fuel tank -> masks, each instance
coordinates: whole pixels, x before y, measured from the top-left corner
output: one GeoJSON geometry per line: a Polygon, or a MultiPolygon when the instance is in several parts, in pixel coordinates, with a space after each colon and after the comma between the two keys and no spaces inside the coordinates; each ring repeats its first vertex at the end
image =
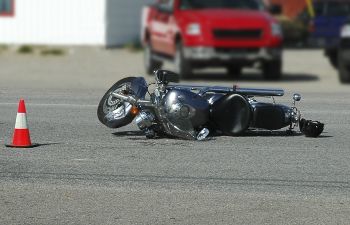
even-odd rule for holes
{"type": "Polygon", "coordinates": [[[195,129],[206,124],[209,120],[210,106],[206,99],[190,91],[186,90],[177,89],[173,89],[168,91],[163,101],[166,113],[171,117],[180,120],[189,120],[193,127],[195,129]]]}

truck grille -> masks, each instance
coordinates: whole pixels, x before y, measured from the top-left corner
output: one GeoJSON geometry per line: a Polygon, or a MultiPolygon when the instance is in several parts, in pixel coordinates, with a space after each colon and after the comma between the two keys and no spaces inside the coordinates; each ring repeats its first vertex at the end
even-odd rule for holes
{"type": "Polygon", "coordinates": [[[213,32],[214,37],[217,39],[260,39],[262,35],[262,30],[258,29],[238,29],[234,30],[222,29],[214,29],[213,32]]]}
{"type": "Polygon", "coordinates": [[[228,54],[258,54],[260,50],[259,48],[215,48],[215,50],[217,53],[228,54]]]}

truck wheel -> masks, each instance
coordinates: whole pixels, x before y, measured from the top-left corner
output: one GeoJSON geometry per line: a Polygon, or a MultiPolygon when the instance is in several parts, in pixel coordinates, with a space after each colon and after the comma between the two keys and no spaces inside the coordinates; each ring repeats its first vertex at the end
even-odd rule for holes
{"type": "Polygon", "coordinates": [[[154,71],[159,69],[161,68],[163,63],[159,61],[153,59],[153,54],[154,54],[151,46],[149,45],[151,44],[147,44],[145,47],[144,52],[144,66],[147,74],[152,75],[154,71]]]}
{"type": "Polygon", "coordinates": [[[339,55],[338,60],[338,66],[339,74],[339,78],[342,83],[350,83],[350,63],[346,61],[339,55]]]}
{"type": "Polygon", "coordinates": [[[338,55],[336,54],[330,54],[329,56],[329,60],[332,66],[336,69],[338,68],[338,55]]]}
{"type": "Polygon", "coordinates": [[[174,59],[176,71],[179,74],[181,78],[186,79],[191,77],[192,75],[192,69],[190,63],[186,60],[184,56],[183,47],[181,42],[178,42],[176,48],[175,59],[174,59]]]}
{"type": "Polygon", "coordinates": [[[232,77],[237,78],[241,76],[242,72],[242,67],[238,66],[234,66],[230,65],[231,66],[227,66],[227,72],[230,77],[232,77]]]}
{"type": "Polygon", "coordinates": [[[264,62],[262,66],[263,74],[265,80],[278,80],[281,78],[282,74],[282,61],[280,60],[274,60],[272,61],[268,61],[264,62]]]}

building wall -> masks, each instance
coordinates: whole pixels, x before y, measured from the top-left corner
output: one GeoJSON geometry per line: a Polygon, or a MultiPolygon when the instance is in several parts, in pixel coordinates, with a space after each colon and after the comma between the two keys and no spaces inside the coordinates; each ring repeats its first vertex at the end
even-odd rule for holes
{"type": "Polygon", "coordinates": [[[293,18],[299,15],[305,8],[307,4],[306,5],[306,0],[270,0],[270,3],[282,5],[283,10],[283,14],[290,18],[293,18]]]}
{"type": "MultiPolygon", "coordinates": [[[[15,0],[15,4],[14,15],[10,16],[0,16],[0,44],[29,44],[52,45],[105,45],[105,36],[106,32],[105,21],[105,8],[106,10],[105,0],[15,0]]],[[[118,2],[126,0],[115,0],[118,2]]]]}
{"type": "Polygon", "coordinates": [[[156,0],[106,0],[106,15],[107,19],[106,30],[106,42],[108,46],[116,46],[131,42],[136,42],[140,40],[141,18],[141,14],[143,6],[156,2],[156,0]]]}

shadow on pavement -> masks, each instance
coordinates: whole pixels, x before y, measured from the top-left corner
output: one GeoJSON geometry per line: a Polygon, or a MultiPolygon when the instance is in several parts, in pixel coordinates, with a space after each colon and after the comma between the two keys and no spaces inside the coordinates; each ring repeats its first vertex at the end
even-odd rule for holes
{"type": "Polygon", "coordinates": [[[63,143],[42,143],[44,144],[37,143],[37,147],[45,146],[56,145],[65,144],[63,143]]]}
{"type": "Polygon", "coordinates": [[[122,132],[117,132],[113,133],[113,135],[118,136],[125,137],[140,136],[145,136],[144,132],[142,131],[120,131],[122,132]]]}
{"type": "MultiPolygon", "coordinates": [[[[217,133],[212,133],[205,141],[217,140],[216,139],[216,137],[224,136],[233,138],[236,137],[276,137],[299,136],[303,136],[305,135],[299,132],[288,133],[287,130],[267,131],[269,130],[250,130],[240,135],[234,136],[228,136],[223,134],[217,133]]],[[[122,132],[117,132],[113,133],[113,135],[123,137],[129,137],[130,140],[149,140],[151,139],[146,139],[144,132],[140,131],[120,131],[122,132]]],[[[178,139],[178,138],[171,136],[166,135],[161,137],[157,137],[153,139],[178,139]]],[[[320,135],[320,136],[316,138],[331,138],[334,136],[326,135],[320,135]]]]}
{"type": "MultiPolygon", "coordinates": [[[[185,79],[188,81],[197,81],[201,80],[214,81],[253,81],[268,82],[272,82],[270,81],[264,80],[263,76],[261,74],[257,73],[243,73],[240,77],[236,78],[229,75],[225,73],[195,73],[191,78],[185,79]]],[[[281,79],[273,82],[309,82],[318,81],[319,77],[317,75],[300,73],[284,73],[281,79]]]]}
{"type": "Polygon", "coordinates": [[[249,130],[237,136],[231,136],[218,133],[217,134],[213,134],[212,136],[217,137],[223,136],[230,137],[268,137],[279,136],[283,137],[288,136],[303,136],[303,134],[298,132],[288,133],[287,130],[270,131],[266,130],[249,130]]]}
{"type": "Polygon", "coordinates": [[[56,145],[65,144],[63,143],[33,143],[29,146],[22,147],[20,146],[15,146],[11,144],[5,144],[6,147],[10,149],[32,149],[44,146],[56,145]]]}
{"type": "MultiPolygon", "coordinates": [[[[230,136],[218,133],[213,133],[206,139],[203,141],[211,141],[216,140],[217,137],[233,137],[231,138],[240,137],[292,137],[303,136],[305,135],[299,132],[288,133],[287,130],[270,131],[264,130],[250,130],[240,135],[234,136],[230,136]]],[[[116,132],[112,134],[116,136],[126,137],[130,140],[137,141],[142,141],[162,139],[177,140],[175,139],[181,140],[183,140],[172,136],[164,135],[166,136],[157,137],[153,139],[147,139],[142,131],[123,131],[121,132],[116,132]]],[[[333,136],[326,135],[322,135],[318,137],[316,138],[332,138],[333,136]]]]}
{"type": "Polygon", "coordinates": [[[316,138],[332,138],[334,136],[326,135],[320,135],[320,136],[316,138]]]}

